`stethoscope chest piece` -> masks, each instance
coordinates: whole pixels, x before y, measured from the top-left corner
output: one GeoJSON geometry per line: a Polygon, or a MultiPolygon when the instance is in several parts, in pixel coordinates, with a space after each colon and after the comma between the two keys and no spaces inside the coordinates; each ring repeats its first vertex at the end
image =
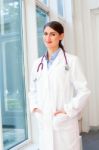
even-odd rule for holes
{"type": "Polygon", "coordinates": [[[69,65],[67,63],[65,66],[65,70],[68,71],[69,69],[69,65]]]}

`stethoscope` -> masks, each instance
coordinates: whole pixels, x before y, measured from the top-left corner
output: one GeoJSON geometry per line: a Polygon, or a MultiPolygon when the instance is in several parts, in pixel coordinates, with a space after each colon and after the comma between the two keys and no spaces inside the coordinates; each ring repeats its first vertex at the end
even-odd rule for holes
{"type": "MultiPolygon", "coordinates": [[[[41,61],[38,66],[37,68],[37,72],[39,72],[40,66],[42,71],[43,69],[43,60],[45,56],[46,58],[46,54],[44,54],[41,59],[41,61]]],[[[65,70],[69,71],[67,70],[69,70],[69,66],[67,61],[67,57],[66,56],[65,51],[62,50],[64,55],[66,65],[65,63],[65,70]]]]}

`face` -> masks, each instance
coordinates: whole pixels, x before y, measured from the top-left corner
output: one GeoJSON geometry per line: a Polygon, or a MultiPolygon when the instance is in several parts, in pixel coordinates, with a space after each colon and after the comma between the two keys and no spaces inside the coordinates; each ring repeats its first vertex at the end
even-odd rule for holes
{"type": "Polygon", "coordinates": [[[64,33],[60,34],[56,31],[51,28],[52,27],[47,26],[44,30],[44,34],[43,37],[44,43],[47,48],[52,50],[56,50],[59,46],[59,41],[63,39],[64,34],[62,34],[64,33]]]}

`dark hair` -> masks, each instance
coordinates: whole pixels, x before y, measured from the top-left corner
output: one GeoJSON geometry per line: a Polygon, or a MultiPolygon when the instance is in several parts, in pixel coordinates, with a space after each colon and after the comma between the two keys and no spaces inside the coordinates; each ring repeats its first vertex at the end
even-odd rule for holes
{"type": "MultiPolygon", "coordinates": [[[[43,32],[46,27],[50,27],[60,34],[64,33],[64,29],[62,24],[57,21],[51,21],[47,23],[44,25],[43,32]]],[[[64,51],[65,51],[64,47],[61,42],[61,39],[59,42],[59,47],[64,51]]]]}

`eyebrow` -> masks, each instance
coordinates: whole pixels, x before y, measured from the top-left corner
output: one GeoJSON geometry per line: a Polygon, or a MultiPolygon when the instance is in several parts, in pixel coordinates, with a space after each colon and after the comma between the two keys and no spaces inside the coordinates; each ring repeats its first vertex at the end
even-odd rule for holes
{"type": "MultiPolygon", "coordinates": [[[[55,34],[57,32],[49,32],[53,34],[54,33],[55,34]]],[[[46,31],[44,31],[44,33],[49,33],[46,31]]]]}

